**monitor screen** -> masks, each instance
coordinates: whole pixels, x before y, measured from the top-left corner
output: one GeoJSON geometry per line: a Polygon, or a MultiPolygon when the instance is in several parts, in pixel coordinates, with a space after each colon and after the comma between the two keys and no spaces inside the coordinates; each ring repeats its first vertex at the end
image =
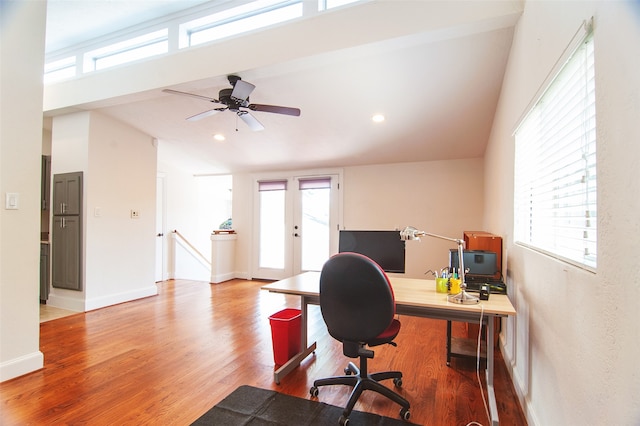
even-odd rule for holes
{"type": "Polygon", "coordinates": [[[374,260],[385,272],[398,273],[405,273],[405,241],[401,240],[399,231],[377,231],[355,230],[341,230],[339,237],[339,252],[353,252],[362,254],[374,260]]]}
{"type": "MultiPolygon", "coordinates": [[[[476,250],[464,250],[463,254],[464,258],[464,267],[469,270],[468,274],[473,275],[483,275],[490,276],[494,275],[498,272],[497,263],[497,257],[495,252],[476,250]]],[[[457,271],[459,267],[458,256],[458,249],[450,249],[450,260],[449,265],[457,271]]]]}

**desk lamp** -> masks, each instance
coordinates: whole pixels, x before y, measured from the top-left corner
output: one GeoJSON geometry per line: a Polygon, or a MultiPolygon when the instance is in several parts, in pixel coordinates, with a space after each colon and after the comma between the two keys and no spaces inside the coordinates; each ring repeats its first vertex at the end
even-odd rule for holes
{"type": "Polygon", "coordinates": [[[447,298],[449,302],[461,304],[475,304],[479,303],[479,298],[471,295],[466,292],[464,258],[463,254],[465,242],[461,239],[456,239],[442,236],[418,230],[412,226],[408,226],[401,231],[400,232],[400,236],[403,241],[412,240],[420,240],[420,237],[427,236],[451,241],[457,243],[458,247],[458,254],[460,274],[461,283],[460,288],[461,289],[460,293],[453,295],[449,295],[447,298]]]}

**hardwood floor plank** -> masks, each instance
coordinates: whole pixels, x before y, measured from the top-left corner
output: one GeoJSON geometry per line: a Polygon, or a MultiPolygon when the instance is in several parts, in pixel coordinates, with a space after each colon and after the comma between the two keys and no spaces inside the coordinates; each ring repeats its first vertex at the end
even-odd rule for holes
{"type": "MultiPolygon", "coordinates": [[[[234,280],[219,284],[184,280],[159,282],[159,295],[98,310],[41,323],[40,345],[45,357],[44,369],[0,384],[0,425],[55,424],[84,425],[188,425],[240,385],[247,384],[309,399],[309,388],[315,379],[340,374],[348,361],[343,355],[340,344],[328,335],[318,306],[309,308],[309,338],[318,342],[318,349],[278,385],[273,382],[274,369],[269,315],[287,307],[299,307],[299,298],[260,291],[261,281],[234,280]]],[[[370,364],[371,372],[398,368],[404,375],[402,393],[411,403],[411,422],[424,425],[464,425],[472,421],[488,424],[473,361],[453,359],[451,368],[446,366],[446,323],[442,321],[402,316],[402,329],[397,339],[398,347],[378,347],[370,364]]],[[[498,351],[496,362],[495,386],[501,423],[507,425],[527,425],[502,359],[498,351]]],[[[397,418],[399,406],[371,392],[366,392],[355,408],[397,418]]],[[[351,388],[335,386],[321,388],[319,401],[343,406],[351,388]]],[[[461,325],[454,325],[454,333],[464,331],[461,325]]]]}

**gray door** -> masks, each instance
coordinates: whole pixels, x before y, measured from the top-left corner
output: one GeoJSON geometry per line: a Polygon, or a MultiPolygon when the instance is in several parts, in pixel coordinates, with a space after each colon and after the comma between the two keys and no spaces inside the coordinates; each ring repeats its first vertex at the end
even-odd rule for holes
{"type": "Polygon", "coordinates": [[[81,269],[81,221],[79,216],[54,216],[54,220],[52,232],[52,287],[59,288],[77,290],[82,290],[81,269]]]}
{"type": "Polygon", "coordinates": [[[72,173],[64,173],[54,175],[53,206],[53,215],[80,215],[82,206],[82,172],[74,172],[72,173]]]}

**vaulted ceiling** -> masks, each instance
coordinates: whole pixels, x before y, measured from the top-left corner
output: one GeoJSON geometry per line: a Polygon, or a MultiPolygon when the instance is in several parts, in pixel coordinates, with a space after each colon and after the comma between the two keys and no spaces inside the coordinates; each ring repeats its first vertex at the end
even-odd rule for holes
{"type": "MultiPolygon", "coordinates": [[[[493,5],[497,2],[432,2],[434,12],[452,5],[460,9],[461,21],[446,26],[426,25],[424,30],[400,37],[380,37],[381,32],[393,33],[391,27],[400,26],[413,10],[412,1],[394,1],[394,16],[388,16],[388,28],[373,27],[362,32],[363,21],[352,26],[361,40],[344,48],[298,55],[293,59],[270,63],[264,58],[281,47],[268,43],[235,55],[247,55],[242,69],[228,70],[257,86],[250,96],[251,103],[282,105],[302,109],[299,117],[260,112],[252,113],[266,128],[255,133],[231,111],[225,111],[195,122],[184,120],[190,116],[220,106],[201,99],[167,94],[159,86],[156,90],[76,105],[76,109],[96,110],[128,124],[158,139],[164,156],[197,174],[299,169],[482,157],[488,140],[507,62],[515,23],[519,14],[517,1],[510,13],[501,12],[493,17],[469,18],[465,10],[471,3],[493,5]],[[383,123],[373,123],[370,118],[378,112],[387,117],[383,123]],[[212,136],[218,132],[227,136],[224,142],[215,141],[212,136]]],[[[50,0],[46,45],[58,48],[73,39],[98,37],[108,30],[89,27],[71,34],[79,28],[66,24],[67,20],[84,21],[80,14],[90,14],[93,7],[104,6],[99,12],[104,25],[113,17],[114,30],[137,23],[123,20],[118,8],[107,7],[111,2],[81,2],[85,11],[70,7],[71,1],[50,0]]],[[[171,89],[217,98],[221,89],[230,87],[226,73],[170,85],[171,89]]],[[[127,2],[131,7],[144,5],[151,8],[126,17],[142,22],[181,4],[192,6],[198,1],[127,2]]],[[[211,61],[239,62],[237,58],[219,57],[211,61]]],[[[337,23],[346,9],[332,13],[337,23]]],[[[437,16],[425,16],[425,21],[438,22],[437,16]]],[[[349,7],[350,13],[369,5],[349,7]]],[[[327,33],[322,37],[340,36],[327,33]]]]}

